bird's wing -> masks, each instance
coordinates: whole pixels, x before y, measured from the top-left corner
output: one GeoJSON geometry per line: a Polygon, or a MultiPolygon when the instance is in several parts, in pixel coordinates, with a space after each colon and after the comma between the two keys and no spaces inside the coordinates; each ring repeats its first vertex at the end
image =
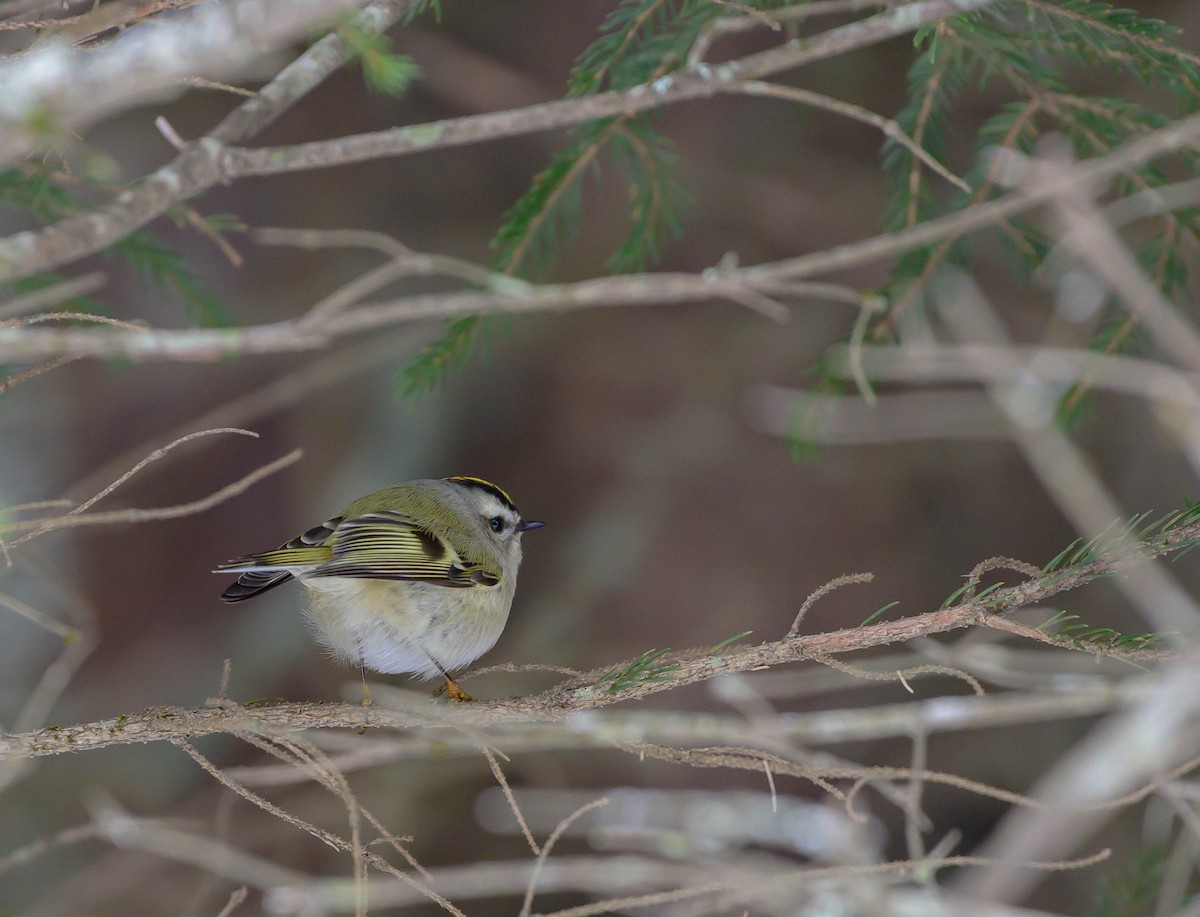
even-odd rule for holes
{"type": "Polygon", "coordinates": [[[421,581],[452,587],[492,586],[499,582],[501,572],[497,563],[474,563],[464,560],[445,538],[423,527],[407,514],[385,510],[343,520],[327,541],[332,554],[329,560],[306,572],[305,576],[334,577],[356,577],[374,579],[421,581]]]}
{"type": "Polygon", "coordinates": [[[219,566],[218,571],[244,571],[237,581],[222,593],[221,599],[228,603],[239,602],[256,596],[291,579],[295,568],[316,565],[328,560],[333,555],[326,543],[343,520],[339,516],[309,530],[276,550],[237,558],[219,566]]]}

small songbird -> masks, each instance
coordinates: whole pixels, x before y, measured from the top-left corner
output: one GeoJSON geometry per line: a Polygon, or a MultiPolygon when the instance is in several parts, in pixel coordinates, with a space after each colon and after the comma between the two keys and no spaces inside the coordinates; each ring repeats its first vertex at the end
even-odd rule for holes
{"type": "MultiPolygon", "coordinates": [[[[217,572],[239,572],[242,576],[220,596],[227,603],[241,602],[296,577],[307,589],[310,600],[306,615],[318,641],[339,658],[384,674],[410,673],[422,678],[446,677],[448,696],[457,701],[470,700],[450,674],[487,652],[498,640],[508,618],[522,556],[521,535],[545,523],[523,520],[508,494],[494,484],[475,477],[457,476],[437,480],[425,479],[389,486],[356,500],[334,517],[275,550],[243,556],[221,565],[217,572]]],[[[364,680],[364,703],[370,703],[364,680]]]]}

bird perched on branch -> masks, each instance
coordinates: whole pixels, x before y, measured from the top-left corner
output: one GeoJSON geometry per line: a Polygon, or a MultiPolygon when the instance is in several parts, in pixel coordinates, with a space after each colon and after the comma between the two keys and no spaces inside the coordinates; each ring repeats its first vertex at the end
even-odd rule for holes
{"type": "MultiPolygon", "coordinates": [[[[438,480],[426,479],[388,486],[351,503],[341,513],[274,550],[242,556],[220,566],[217,572],[237,572],[242,575],[220,596],[227,604],[247,600],[296,577],[307,589],[310,600],[306,615],[318,641],[341,659],[382,674],[409,673],[422,678],[445,677],[448,696],[455,701],[470,700],[450,674],[476,660],[496,643],[508,618],[522,556],[521,535],[542,526],[543,522],[523,520],[507,493],[495,485],[476,477],[456,476],[438,480]]],[[[370,703],[364,672],[364,704],[370,703]]]]}

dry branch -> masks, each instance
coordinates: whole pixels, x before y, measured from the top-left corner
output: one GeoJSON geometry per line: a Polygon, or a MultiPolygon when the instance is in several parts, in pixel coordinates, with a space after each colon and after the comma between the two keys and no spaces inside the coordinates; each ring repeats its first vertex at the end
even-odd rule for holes
{"type": "MultiPolygon", "coordinates": [[[[1200,537],[1200,522],[1175,528],[1154,547],[1132,548],[1112,557],[1053,572],[990,593],[984,600],[975,600],[914,617],[828,633],[795,637],[748,647],[727,647],[714,654],[699,649],[659,660],[671,665],[668,679],[639,681],[614,691],[604,678],[614,670],[598,669],[536,695],[453,706],[432,702],[400,709],[371,709],[369,725],[374,728],[405,729],[421,726],[476,728],[507,723],[561,720],[569,714],[599,708],[739,672],[757,671],[795,661],[819,659],[973,626],[1013,628],[1001,613],[1045,601],[1050,597],[1156,557],[1200,537]]],[[[80,724],[0,737],[0,761],[153,741],[178,741],[216,733],[267,732],[305,728],[360,728],[363,724],[363,707],[350,704],[273,703],[253,707],[217,706],[194,709],[163,707],[100,722],[80,724]]],[[[1146,660],[1163,658],[1163,654],[1148,650],[1110,650],[1106,654],[1146,660]]],[[[1066,643],[1025,628],[1027,634],[1058,645],[1066,643]]]]}
{"type": "MultiPolygon", "coordinates": [[[[523,753],[587,750],[647,740],[662,744],[685,745],[723,743],[755,747],[824,745],[908,737],[918,730],[929,734],[1027,724],[1095,716],[1143,697],[1146,685],[1134,680],[1115,685],[1104,682],[1056,695],[1011,692],[980,696],[941,696],[908,703],[783,715],[749,720],[743,717],[676,711],[622,710],[606,709],[604,718],[575,723],[570,730],[543,728],[539,721],[494,728],[490,734],[501,747],[519,747],[523,753]]],[[[332,761],[342,773],[403,761],[477,755],[477,742],[458,735],[418,730],[372,741],[330,756],[332,761]]],[[[229,768],[228,775],[246,786],[285,786],[309,781],[310,777],[291,766],[267,764],[229,768]]]]}
{"type": "Polygon", "coordinates": [[[178,518],[204,511],[244,492],[260,480],[298,461],[304,453],[298,449],[264,465],[241,478],[198,500],[172,506],[151,508],[128,508],[103,512],[87,513],[5,523],[0,531],[9,532],[23,531],[27,533],[11,543],[16,545],[49,532],[63,529],[99,525],[134,523],[178,518]]]}

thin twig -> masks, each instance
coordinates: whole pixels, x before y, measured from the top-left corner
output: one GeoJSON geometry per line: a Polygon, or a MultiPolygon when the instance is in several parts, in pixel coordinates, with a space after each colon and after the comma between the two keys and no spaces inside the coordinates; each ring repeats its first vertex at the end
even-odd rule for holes
{"type": "Polygon", "coordinates": [[[107,276],[101,272],[93,272],[83,276],[59,282],[8,300],[0,304],[0,321],[41,309],[47,305],[61,303],[72,298],[84,296],[103,287],[107,281],[107,276]]]}
{"type": "Polygon", "coordinates": [[[908,782],[908,791],[904,819],[906,844],[909,859],[918,860],[923,858],[926,854],[922,833],[928,822],[922,808],[922,796],[924,784],[924,775],[927,769],[928,740],[926,734],[918,728],[912,733],[912,753],[909,766],[914,775],[908,782]]]}
{"type": "MultiPolygon", "coordinates": [[[[334,849],[352,854],[354,858],[403,881],[430,901],[457,917],[464,917],[462,912],[441,895],[421,882],[401,872],[378,855],[365,851],[352,840],[348,840],[315,825],[290,813],[236,782],[199,752],[187,740],[174,740],[175,744],[183,750],[207,772],[222,784],[239,796],[256,806],[322,841],[334,849]]],[[[357,909],[360,901],[359,896],[362,886],[358,863],[355,864],[355,900],[357,909]]],[[[278,885],[293,885],[294,881],[274,883],[278,885]]]]}
{"type": "Polygon", "coordinates": [[[66,644],[80,637],[80,632],[75,628],[69,625],[63,624],[12,596],[0,592],[0,606],[6,607],[10,610],[56,636],[66,644]]]}
{"type": "Polygon", "coordinates": [[[485,758],[493,775],[501,789],[521,829],[522,833],[535,856],[541,857],[542,849],[537,843],[519,806],[493,752],[486,745],[482,745],[478,748],[485,758]]]}
{"type": "Polygon", "coordinates": [[[754,10],[755,15],[749,15],[716,19],[701,29],[688,54],[687,65],[690,70],[704,65],[703,61],[714,41],[722,35],[756,29],[768,23],[772,31],[777,31],[781,23],[798,21],[816,15],[837,15],[853,13],[868,9],[886,8],[889,0],[813,0],[802,5],[769,10],[754,10]]]}
{"type": "MultiPolygon", "coordinates": [[[[871,875],[906,875],[918,869],[961,867],[982,867],[991,865],[994,861],[988,858],[971,856],[949,856],[936,861],[931,859],[910,860],[858,866],[854,865],[808,868],[759,883],[712,883],[658,893],[609,900],[554,911],[536,917],[585,917],[693,899],[736,889],[736,894],[726,897],[725,904],[753,901],[792,885],[810,885],[818,879],[833,877],[843,879],[871,875]]],[[[1111,856],[1111,850],[1106,848],[1088,856],[1068,860],[1024,861],[1018,864],[1022,868],[1048,872],[1065,871],[1088,868],[1105,861],[1111,856]]]]}
{"type": "Polygon", "coordinates": [[[905,148],[935,173],[961,191],[969,194],[973,190],[963,179],[956,175],[904,132],[893,119],[886,118],[864,107],[806,89],[754,80],[744,82],[722,85],[720,91],[766,97],[771,97],[807,105],[837,114],[877,128],[887,137],[905,148]]]}
{"type": "Polygon", "coordinates": [[[860,668],[830,656],[812,655],[813,660],[865,680],[888,681],[899,680],[909,694],[915,693],[907,679],[922,675],[932,675],[936,674],[947,675],[963,681],[970,686],[977,696],[982,696],[986,693],[978,679],[968,673],[954,667],[939,665],[926,665],[916,666],[892,672],[877,672],[860,668]]]}
{"type": "Polygon", "coordinates": [[[528,884],[519,917],[529,917],[538,882],[548,857],[558,840],[579,817],[609,804],[609,798],[599,798],[580,807],[564,819],[555,827],[538,853],[528,884]]]}
{"type": "Polygon", "coordinates": [[[80,357],[72,355],[65,355],[57,357],[50,358],[23,371],[12,375],[0,381],[0,395],[17,386],[47,372],[49,372],[80,359],[80,357]]]}
{"type": "Polygon", "coordinates": [[[231,894],[226,904],[218,914],[217,917],[231,917],[235,910],[244,903],[248,895],[248,887],[244,885],[234,890],[231,894]]]}
{"type": "MultiPolygon", "coordinates": [[[[0,116],[0,159],[10,162],[45,144],[45,132],[29,127],[34,113],[61,130],[79,130],[163,92],[179,79],[197,75],[215,78],[236,77],[263,54],[284,46],[356,6],[355,0],[232,0],[221,4],[203,4],[158,23],[134,25],[109,42],[84,54],[70,54],[62,42],[47,40],[20,57],[7,59],[0,71],[11,102],[0,116]]],[[[124,11],[126,4],[104,4],[95,13],[103,18],[109,10],[124,11]]],[[[86,39],[92,33],[89,13],[77,38],[86,39]]],[[[96,23],[102,29],[117,24],[96,23]]]]}
{"type": "Polygon", "coordinates": [[[848,574],[837,577],[826,583],[807,597],[787,633],[787,638],[792,638],[798,635],[800,626],[811,607],[821,598],[844,585],[869,583],[875,579],[874,574],[869,572],[848,574]]]}
{"type": "Polygon", "coordinates": [[[113,492],[149,465],[162,459],[178,446],[206,436],[229,433],[258,439],[259,433],[239,428],[226,427],[202,430],[184,435],[153,451],[114,481],[90,498],[84,501],[66,515],[79,515],[113,492]]]}
{"type": "Polygon", "coordinates": [[[11,318],[0,322],[0,328],[14,328],[25,327],[57,321],[86,322],[134,332],[142,331],[146,327],[143,323],[126,321],[103,315],[78,311],[60,311],[56,312],[41,313],[24,318],[11,318]]]}
{"type": "Polygon", "coordinates": [[[1,529],[8,531],[27,531],[25,535],[10,542],[10,547],[14,547],[36,537],[61,529],[97,525],[138,523],[174,519],[203,512],[246,491],[260,480],[297,462],[303,455],[303,450],[298,449],[259,468],[238,480],[201,499],[173,506],[156,508],[133,508],[104,512],[7,523],[1,529]]]}
{"type": "MultiPolygon", "coordinates": [[[[488,729],[497,741],[524,754],[609,748],[612,742],[632,742],[639,738],[665,744],[703,744],[723,741],[764,748],[851,743],[908,737],[916,728],[930,734],[966,730],[976,730],[1099,715],[1138,698],[1144,691],[1134,680],[1113,685],[1103,682],[1063,694],[1009,692],[1004,694],[939,696],[915,702],[789,715],[786,719],[719,716],[710,712],[689,714],[678,711],[660,712],[605,709],[601,718],[574,721],[570,730],[561,729],[557,720],[498,723],[488,729]]],[[[366,747],[356,747],[330,759],[343,772],[433,757],[460,757],[477,754],[478,744],[473,738],[409,729],[392,738],[375,740],[366,747]]],[[[308,780],[293,765],[230,767],[228,774],[247,786],[284,786],[308,780]]],[[[279,708],[267,708],[269,719],[279,708]]]]}

